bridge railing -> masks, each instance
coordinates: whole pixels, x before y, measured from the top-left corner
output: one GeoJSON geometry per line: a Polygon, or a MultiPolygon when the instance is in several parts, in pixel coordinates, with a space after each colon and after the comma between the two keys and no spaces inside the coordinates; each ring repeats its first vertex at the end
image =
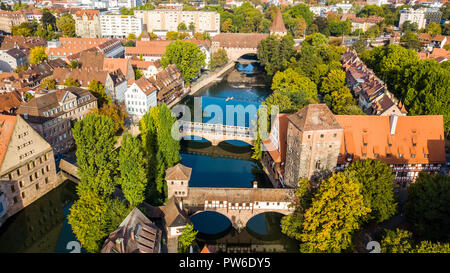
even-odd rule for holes
{"type": "Polygon", "coordinates": [[[178,121],[180,129],[180,133],[205,134],[210,134],[219,136],[223,136],[245,138],[254,139],[253,132],[249,127],[239,126],[235,126],[219,124],[206,123],[183,121],[178,121]]]}

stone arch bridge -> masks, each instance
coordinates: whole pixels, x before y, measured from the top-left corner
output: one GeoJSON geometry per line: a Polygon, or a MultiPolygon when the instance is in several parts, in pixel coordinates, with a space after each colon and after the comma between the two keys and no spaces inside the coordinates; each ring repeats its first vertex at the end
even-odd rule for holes
{"type": "Polygon", "coordinates": [[[237,61],[241,56],[248,54],[256,54],[259,43],[264,39],[268,37],[268,34],[254,33],[220,33],[212,38],[212,51],[214,52],[221,48],[226,50],[229,59],[233,61],[237,61]]]}
{"type": "Polygon", "coordinates": [[[229,188],[195,187],[189,187],[187,196],[182,198],[180,203],[183,208],[190,216],[207,211],[215,211],[227,217],[233,226],[238,230],[246,226],[248,221],[253,217],[259,214],[267,212],[276,212],[285,215],[291,214],[295,209],[289,205],[293,203],[295,189],[277,188],[229,188]]]}
{"type": "Polygon", "coordinates": [[[229,140],[237,140],[253,145],[254,143],[254,138],[252,130],[248,127],[240,126],[232,126],[220,124],[216,124],[196,122],[180,121],[178,121],[179,127],[180,137],[192,136],[196,136],[201,137],[211,142],[215,146],[224,141],[229,140]]]}

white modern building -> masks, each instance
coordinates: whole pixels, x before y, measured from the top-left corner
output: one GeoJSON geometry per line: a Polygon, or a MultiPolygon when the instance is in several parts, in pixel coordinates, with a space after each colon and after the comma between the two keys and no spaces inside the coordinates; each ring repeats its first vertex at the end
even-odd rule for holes
{"type": "Polygon", "coordinates": [[[137,37],[142,33],[143,29],[142,19],[136,17],[132,15],[108,14],[102,14],[99,16],[100,22],[100,30],[102,38],[126,38],[129,34],[133,34],[137,37]]]}
{"type": "Polygon", "coordinates": [[[135,10],[134,12],[135,16],[142,19],[147,28],[147,32],[151,33],[152,32],[159,36],[165,36],[168,31],[178,31],[178,26],[180,23],[184,23],[188,29],[191,23],[193,23],[195,27],[194,32],[207,32],[212,37],[220,33],[220,13],[209,11],[188,11],[165,9],[156,9],[154,10],[135,10]]]}
{"type": "Polygon", "coordinates": [[[400,12],[399,28],[403,26],[404,22],[408,21],[411,23],[417,23],[419,29],[425,28],[426,24],[425,14],[425,10],[423,9],[419,9],[415,10],[411,8],[412,9],[402,9],[400,12]]]}
{"type": "Polygon", "coordinates": [[[142,77],[130,85],[125,93],[125,103],[127,111],[130,115],[137,117],[142,117],[149,109],[149,108],[157,105],[157,90],[155,86],[149,80],[144,77],[142,77]]]}

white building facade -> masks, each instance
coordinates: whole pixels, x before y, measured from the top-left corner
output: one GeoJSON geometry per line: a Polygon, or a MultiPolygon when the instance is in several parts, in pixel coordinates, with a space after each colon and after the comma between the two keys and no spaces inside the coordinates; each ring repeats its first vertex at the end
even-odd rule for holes
{"type": "Polygon", "coordinates": [[[130,115],[137,117],[142,117],[149,109],[149,108],[157,105],[157,90],[150,81],[143,77],[136,81],[132,85],[128,87],[125,93],[125,103],[127,111],[130,115]]]}
{"type": "Polygon", "coordinates": [[[108,14],[102,14],[99,16],[100,20],[100,29],[102,38],[126,38],[129,34],[133,34],[137,37],[142,33],[143,29],[142,19],[136,17],[132,15],[108,14]]]}
{"type": "Polygon", "coordinates": [[[195,27],[194,32],[207,32],[212,37],[220,33],[220,14],[216,12],[206,11],[187,11],[163,9],[157,9],[153,10],[135,10],[134,12],[135,16],[143,20],[143,24],[147,26],[147,32],[152,33],[152,32],[159,36],[165,36],[168,31],[178,31],[178,26],[180,23],[184,23],[188,29],[191,23],[193,23],[195,27]]]}

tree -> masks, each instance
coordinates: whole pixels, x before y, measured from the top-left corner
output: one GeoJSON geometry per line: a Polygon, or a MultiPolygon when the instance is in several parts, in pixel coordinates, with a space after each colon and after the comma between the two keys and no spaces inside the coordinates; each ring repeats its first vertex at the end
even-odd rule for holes
{"type": "Polygon", "coordinates": [[[194,231],[193,225],[187,224],[186,224],[183,229],[182,233],[178,238],[178,248],[179,252],[183,253],[187,253],[189,249],[189,247],[195,240],[198,231],[194,231]]]}
{"type": "Polygon", "coordinates": [[[135,47],[136,43],[134,41],[130,40],[129,40],[123,45],[126,47],[135,47]]]}
{"type": "Polygon", "coordinates": [[[352,48],[356,50],[358,52],[356,53],[361,53],[365,50],[366,50],[367,45],[366,41],[362,40],[358,40],[353,43],[352,48]]]}
{"type": "Polygon", "coordinates": [[[56,18],[51,12],[47,11],[45,12],[43,12],[41,20],[43,26],[49,31],[53,30],[51,29],[56,29],[56,18]]]}
{"type": "Polygon", "coordinates": [[[413,252],[414,253],[450,253],[450,244],[448,243],[442,243],[438,242],[434,243],[429,241],[421,241],[419,245],[417,245],[413,252]]]}
{"type": "Polygon", "coordinates": [[[329,94],[324,95],[324,101],[328,106],[333,113],[337,115],[339,115],[346,114],[350,106],[356,105],[356,102],[352,95],[350,91],[347,86],[343,86],[338,89],[333,91],[329,94]]]}
{"type": "Polygon", "coordinates": [[[402,26],[402,29],[404,32],[409,31],[413,32],[417,32],[418,28],[418,24],[415,22],[413,23],[409,21],[405,21],[402,26]]]}
{"type": "Polygon", "coordinates": [[[71,206],[68,221],[77,239],[86,250],[92,253],[99,252],[106,237],[115,229],[116,229],[130,211],[125,204],[116,199],[110,199],[100,195],[95,192],[87,191],[71,206]]]}
{"type": "Polygon", "coordinates": [[[371,214],[366,218],[373,219],[377,222],[382,222],[393,216],[396,212],[396,205],[394,195],[394,175],[391,168],[385,163],[379,160],[373,159],[368,159],[364,160],[359,160],[354,162],[345,170],[345,174],[356,182],[360,183],[361,187],[361,193],[364,198],[364,202],[365,206],[371,209],[371,214]]]}
{"type": "Polygon", "coordinates": [[[195,30],[195,24],[192,22],[190,22],[189,25],[188,30],[189,28],[189,32],[190,30],[193,34],[195,30]]]}
{"type": "Polygon", "coordinates": [[[450,211],[450,176],[431,175],[425,172],[421,172],[415,183],[408,188],[408,197],[405,206],[405,213],[409,221],[412,225],[413,229],[415,235],[422,239],[436,241],[449,241],[450,239],[450,211]]]}
{"type": "Polygon", "coordinates": [[[224,65],[229,61],[226,50],[222,48],[221,48],[211,54],[210,62],[209,67],[210,70],[214,70],[216,67],[224,65]]]}
{"type": "Polygon", "coordinates": [[[221,27],[221,31],[224,32],[231,32],[233,28],[232,18],[228,18],[222,23],[221,27]]]}
{"type": "Polygon", "coordinates": [[[291,30],[293,33],[294,37],[299,38],[304,36],[306,31],[307,25],[307,24],[304,18],[295,18],[297,19],[293,19],[292,29],[291,30]]]}
{"type": "Polygon", "coordinates": [[[333,91],[339,90],[341,88],[345,86],[345,80],[346,76],[345,72],[339,69],[340,70],[331,70],[328,74],[323,80],[321,85],[320,92],[324,94],[329,94],[333,91]]]}
{"type": "Polygon", "coordinates": [[[104,104],[108,104],[110,101],[110,99],[108,95],[106,94],[105,89],[101,83],[95,80],[92,80],[89,82],[88,89],[97,99],[98,107],[102,107],[104,104]]]}
{"type": "Polygon", "coordinates": [[[420,40],[419,42],[417,34],[410,31],[406,31],[402,37],[401,36],[400,42],[403,43],[403,46],[408,49],[412,49],[416,51],[420,50],[422,46],[420,40]]]}
{"type": "Polygon", "coordinates": [[[406,230],[402,230],[397,228],[395,231],[389,230],[385,230],[385,234],[380,244],[382,253],[410,253],[413,248],[412,237],[412,233],[406,230]]]}
{"type": "Polygon", "coordinates": [[[178,40],[179,38],[179,33],[174,31],[168,31],[166,34],[166,40],[178,40]]]}
{"type": "Polygon", "coordinates": [[[178,24],[177,28],[178,32],[186,31],[187,29],[187,27],[185,23],[184,22],[180,22],[182,23],[178,24]]]}
{"type": "Polygon", "coordinates": [[[444,3],[441,7],[440,10],[442,13],[442,19],[447,20],[449,20],[450,18],[450,2],[448,2],[444,3]]]}
{"type": "Polygon", "coordinates": [[[291,113],[296,111],[300,109],[299,108],[297,109],[293,104],[289,96],[285,94],[278,92],[273,92],[268,98],[267,96],[266,100],[262,103],[267,106],[267,111],[270,111],[271,107],[274,106],[278,106],[281,113],[291,113]]]}
{"type": "Polygon", "coordinates": [[[44,47],[40,46],[36,47],[33,47],[35,48],[31,49],[29,57],[29,62],[32,64],[36,64],[41,62],[42,61],[47,59],[47,55],[46,55],[44,47]]]}
{"type": "Polygon", "coordinates": [[[64,34],[64,36],[70,37],[74,37],[75,35],[75,21],[71,15],[69,14],[65,14],[56,19],[56,25],[59,30],[64,34]]]}
{"type": "Polygon", "coordinates": [[[70,68],[74,69],[79,67],[79,65],[77,61],[73,60],[72,60],[68,66],[70,68]]]}
{"type": "Polygon", "coordinates": [[[40,88],[50,90],[55,89],[56,85],[56,81],[52,78],[50,77],[46,77],[48,78],[43,79],[40,84],[40,88]]]}
{"type": "Polygon", "coordinates": [[[288,14],[294,18],[302,18],[306,21],[307,25],[310,25],[313,20],[314,16],[314,13],[310,11],[309,6],[305,4],[301,3],[292,7],[292,8],[288,10],[288,14]]]}
{"type": "Polygon", "coordinates": [[[426,33],[434,35],[440,35],[442,31],[440,25],[434,22],[430,22],[425,28],[425,33],[426,33]]]}
{"type": "Polygon", "coordinates": [[[75,143],[77,148],[76,153],[78,167],[78,173],[81,179],[76,191],[80,197],[86,192],[94,192],[102,195],[107,196],[113,193],[116,184],[115,177],[118,165],[116,155],[113,151],[116,141],[114,126],[114,122],[110,117],[93,114],[90,114],[81,120],[76,122],[72,130],[75,143]]]}
{"type": "Polygon", "coordinates": [[[114,129],[117,133],[120,129],[125,130],[124,121],[128,116],[128,114],[125,108],[125,104],[123,102],[118,104],[117,104],[113,102],[108,102],[110,103],[104,104],[100,107],[102,108],[95,108],[91,113],[99,115],[106,116],[110,118],[114,121],[114,129]]]}
{"type": "Polygon", "coordinates": [[[327,44],[328,42],[328,38],[324,35],[321,33],[313,33],[315,34],[308,35],[303,42],[312,46],[317,46],[323,44],[327,44]]]}
{"type": "Polygon", "coordinates": [[[137,80],[141,78],[144,74],[142,71],[142,70],[135,68],[137,69],[134,69],[135,76],[135,80],[137,80]]]}
{"type": "MultiPolygon", "coordinates": [[[[304,99],[310,103],[317,103],[318,101],[316,84],[306,77],[301,75],[295,71],[291,67],[282,72],[277,72],[273,78],[271,87],[274,92],[279,92],[288,95],[288,96],[294,93],[302,93],[304,99]]],[[[305,105],[301,105],[299,108],[303,107],[305,105]]]]}
{"type": "Polygon", "coordinates": [[[70,77],[68,78],[64,81],[63,85],[67,87],[79,87],[80,85],[77,81],[70,77]]]}
{"type": "Polygon", "coordinates": [[[294,43],[293,37],[289,34],[280,38],[274,35],[269,35],[267,39],[262,40],[258,47],[258,52],[257,54],[260,61],[261,65],[263,65],[266,71],[268,76],[272,76],[278,71],[285,70],[288,66],[290,58],[295,54],[294,43]]]}
{"type": "Polygon", "coordinates": [[[370,213],[370,208],[365,207],[360,185],[344,175],[343,173],[335,173],[333,176],[322,182],[318,191],[312,200],[311,207],[307,209],[304,215],[304,221],[302,225],[303,230],[300,236],[302,242],[300,246],[301,252],[340,252],[348,249],[351,245],[351,239],[354,232],[359,229],[361,218],[370,213]]]}
{"type": "Polygon", "coordinates": [[[108,212],[108,206],[106,200],[94,192],[86,192],[76,201],[74,203],[70,209],[70,213],[68,216],[68,221],[77,239],[88,252],[99,252],[102,242],[107,235],[108,237],[108,220],[105,216],[108,212]]]}
{"type": "Polygon", "coordinates": [[[165,170],[175,165],[180,160],[179,153],[180,147],[179,140],[174,138],[172,134],[172,127],[177,129],[176,118],[172,116],[171,111],[164,103],[150,108],[148,112],[144,115],[140,121],[139,126],[141,134],[142,143],[144,150],[144,154],[148,163],[148,168],[153,171],[148,172],[147,199],[154,205],[159,205],[167,201],[167,184],[165,180],[165,170]]]}
{"type": "Polygon", "coordinates": [[[169,44],[164,55],[161,60],[163,67],[166,67],[170,64],[176,64],[177,68],[181,73],[186,83],[190,83],[193,78],[197,76],[201,68],[206,65],[205,61],[206,57],[205,55],[196,44],[188,41],[176,41],[169,44]]]}
{"type": "Polygon", "coordinates": [[[141,144],[140,140],[128,133],[124,133],[121,143],[121,148],[119,154],[120,184],[125,197],[129,202],[131,207],[135,207],[144,201],[145,195],[144,197],[147,181],[147,176],[145,163],[141,144]]]}
{"type": "Polygon", "coordinates": [[[136,40],[137,39],[135,34],[134,33],[130,33],[127,38],[129,40],[136,40]]]}

